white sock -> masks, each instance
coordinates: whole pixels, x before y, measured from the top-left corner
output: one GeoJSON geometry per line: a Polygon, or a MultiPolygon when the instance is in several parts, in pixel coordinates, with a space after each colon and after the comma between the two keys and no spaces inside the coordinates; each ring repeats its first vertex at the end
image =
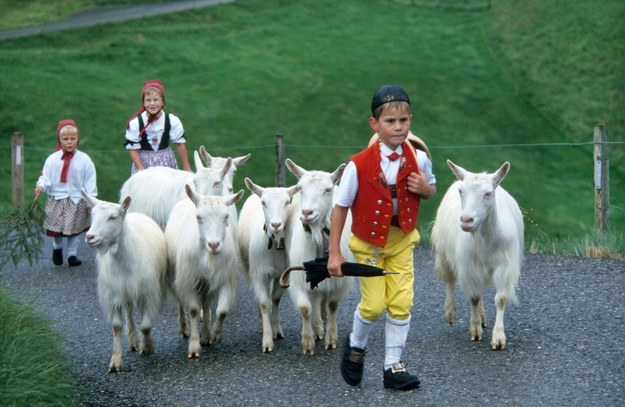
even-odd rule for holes
{"type": "Polygon", "coordinates": [[[68,257],[71,256],[76,256],[77,252],[77,250],[81,235],[77,235],[69,237],[68,238],[68,248],[67,252],[68,257]]]}
{"type": "Polygon", "coordinates": [[[355,309],[353,320],[353,324],[352,331],[350,335],[350,346],[359,348],[365,350],[367,345],[369,334],[373,326],[373,322],[368,321],[361,316],[359,312],[358,308],[355,309]]]}
{"type": "Polygon", "coordinates": [[[401,321],[393,319],[387,315],[386,317],[385,334],[385,355],[384,370],[389,369],[394,364],[400,362],[403,349],[405,345],[410,326],[410,316],[405,320],[401,321]]]}
{"type": "Polygon", "coordinates": [[[55,236],[57,237],[53,237],[52,244],[53,249],[62,249],[63,247],[63,237],[61,236],[55,236]]]}

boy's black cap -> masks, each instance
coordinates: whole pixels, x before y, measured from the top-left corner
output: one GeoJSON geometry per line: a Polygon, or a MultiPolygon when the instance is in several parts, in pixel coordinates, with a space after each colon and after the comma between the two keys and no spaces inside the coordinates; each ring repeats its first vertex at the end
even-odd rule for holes
{"type": "Polygon", "coordinates": [[[371,108],[372,114],[380,106],[386,103],[396,101],[402,101],[406,102],[410,104],[409,98],[406,92],[400,86],[396,85],[384,85],[377,89],[377,90],[373,96],[371,104],[371,108]]]}

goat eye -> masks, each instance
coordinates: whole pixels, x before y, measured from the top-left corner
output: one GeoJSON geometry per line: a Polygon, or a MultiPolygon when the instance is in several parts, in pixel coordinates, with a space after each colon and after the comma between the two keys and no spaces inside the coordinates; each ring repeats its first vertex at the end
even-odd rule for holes
{"type": "Polygon", "coordinates": [[[492,192],[488,192],[484,194],[484,198],[486,199],[490,199],[492,196],[492,192]]]}
{"type": "Polygon", "coordinates": [[[325,190],[325,194],[329,194],[332,193],[332,189],[330,188],[329,188],[325,190]]]}
{"type": "Polygon", "coordinates": [[[196,216],[196,221],[197,219],[198,224],[202,224],[203,223],[203,219],[199,216],[196,216]]]}
{"type": "Polygon", "coordinates": [[[224,225],[227,225],[228,223],[229,217],[227,214],[225,217],[224,215],[223,221],[224,225]]]}
{"type": "Polygon", "coordinates": [[[109,216],[108,221],[115,221],[117,218],[118,217],[114,215],[110,215],[112,216],[109,216]]]}
{"type": "Polygon", "coordinates": [[[262,204],[262,205],[265,209],[267,207],[266,202],[263,201],[262,204]]]}

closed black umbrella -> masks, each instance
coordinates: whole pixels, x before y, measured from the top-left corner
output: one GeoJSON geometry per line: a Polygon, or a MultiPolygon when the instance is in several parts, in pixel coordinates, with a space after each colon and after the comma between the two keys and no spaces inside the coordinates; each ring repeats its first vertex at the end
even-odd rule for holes
{"type": "MultiPolygon", "coordinates": [[[[320,283],[327,278],[331,277],[327,268],[328,256],[304,262],[303,267],[299,266],[292,266],[284,270],[280,278],[280,283],[283,288],[288,288],[289,284],[287,281],[289,273],[294,270],[305,270],[306,274],[306,282],[309,282],[312,290],[320,283]]],[[[341,264],[341,269],[344,276],[370,277],[379,276],[383,276],[387,274],[400,274],[397,272],[389,272],[381,268],[375,266],[350,262],[345,262],[341,264]]]]}

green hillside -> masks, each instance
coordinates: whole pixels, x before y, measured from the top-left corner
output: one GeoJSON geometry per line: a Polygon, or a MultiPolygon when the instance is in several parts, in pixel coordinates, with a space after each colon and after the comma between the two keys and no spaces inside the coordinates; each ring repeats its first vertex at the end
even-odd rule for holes
{"type": "MultiPolygon", "coordinates": [[[[592,136],[595,123],[607,123],[611,133],[611,227],[622,231],[625,220],[625,179],[623,133],[625,126],[623,67],[623,20],[625,4],[616,0],[576,4],[560,1],[421,1],[239,0],[234,3],[163,16],[0,42],[0,91],[1,177],[10,179],[10,135],[17,130],[25,135],[26,200],[32,199],[32,191],[45,157],[54,150],[56,122],[62,118],[74,117],[81,129],[81,149],[91,155],[97,167],[100,198],[116,201],[119,188],[129,174],[130,160],[122,145],[125,121],[139,107],[141,85],[146,79],[161,78],[167,90],[167,109],[180,117],[185,125],[190,152],[203,144],[211,154],[236,156],[251,153],[253,157],[238,171],[238,187],[246,175],[261,185],[274,184],[275,134],[286,136],[287,156],[305,168],[332,170],[369,141],[368,108],[372,93],[381,83],[401,83],[413,98],[413,131],[426,140],[432,150],[439,191],[436,197],[422,205],[421,226],[426,230],[452,176],[444,161],[448,158],[468,169],[493,171],[508,159],[513,169],[502,185],[515,196],[524,210],[529,236],[581,237],[594,231],[592,136]]],[[[11,198],[10,182],[0,185],[0,204],[9,205],[11,198]]],[[[78,2],[63,1],[65,9],[78,2]]],[[[288,184],[296,182],[289,173],[288,184]]]]}

